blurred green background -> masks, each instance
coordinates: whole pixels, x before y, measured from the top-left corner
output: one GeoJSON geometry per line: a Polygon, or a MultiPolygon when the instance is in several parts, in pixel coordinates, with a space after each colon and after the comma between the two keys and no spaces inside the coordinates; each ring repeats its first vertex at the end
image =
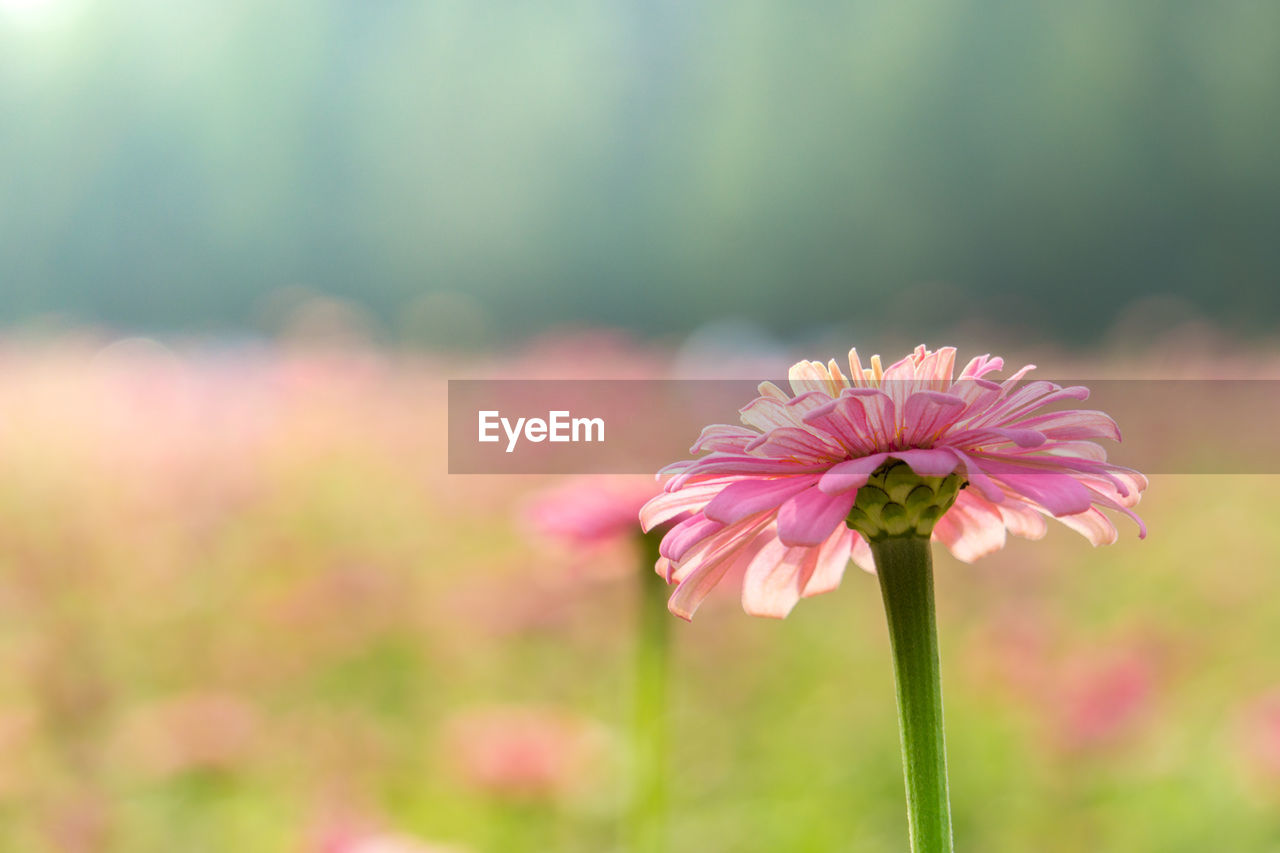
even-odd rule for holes
{"type": "MultiPolygon", "coordinates": [[[[922,340],[1039,363],[1045,376],[1277,377],[1280,306],[1280,3],[777,3],[300,1],[0,0],[0,852],[299,851],[303,853],[407,853],[619,850],[637,561],[625,546],[587,555],[530,533],[521,513],[550,479],[447,476],[445,377],[775,376],[794,356],[841,357],[851,344],[895,358],[922,340]]],[[[1140,508],[1153,533],[1095,551],[1062,527],[967,567],[939,554],[940,611],[957,836],[967,851],[1280,851],[1280,552],[1272,477],[1157,476],[1140,508]]],[[[785,623],[746,618],[729,594],[673,630],[673,850],[902,851],[906,833],[887,641],[874,581],[852,568],[839,592],[804,602],[785,623]]]]}
{"type": "Polygon", "coordinates": [[[973,316],[1063,342],[1094,342],[1128,311],[1160,296],[1163,312],[1204,315],[1240,333],[1267,333],[1280,315],[1280,157],[1280,7],[1273,3],[827,2],[796,8],[764,3],[594,2],[588,3],[337,1],[3,0],[0,4],[0,318],[11,321],[46,315],[141,330],[270,330],[283,292],[316,291],[361,305],[386,339],[469,345],[569,323],[681,332],[730,313],[785,335],[835,323],[862,335],[876,327],[928,334],[973,316]]]}

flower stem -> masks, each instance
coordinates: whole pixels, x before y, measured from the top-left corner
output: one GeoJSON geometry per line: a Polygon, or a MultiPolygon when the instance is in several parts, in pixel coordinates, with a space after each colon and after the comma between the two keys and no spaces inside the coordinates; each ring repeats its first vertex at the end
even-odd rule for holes
{"type": "Polygon", "coordinates": [[[883,597],[893,653],[911,847],[912,853],[948,853],[953,850],[945,749],[939,656],[935,612],[930,541],[923,537],[893,537],[871,544],[883,597]]]}
{"type": "Polygon", "coordinates": [[[670,625],[672,618],[667,608],[668,587],[653,571],[660,535],[647,534],[643,538],[643,563],[637,579],[639,584],[635,662],[632,752],[632,778],[629,823],[629,849],[642,853],[658,853],[666,849],[666,812],[667,692],[670,625]]]}

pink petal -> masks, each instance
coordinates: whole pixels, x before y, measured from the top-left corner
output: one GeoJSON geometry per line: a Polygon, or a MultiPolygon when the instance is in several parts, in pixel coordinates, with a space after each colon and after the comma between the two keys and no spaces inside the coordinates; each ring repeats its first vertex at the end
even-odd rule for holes
{"type": "Polygon", "coordinates": [[[1095,546],[1114,543],[1118,538],[1118,533],[1113,523],[1098,508],[1091,508],[1081,513],[1057,517],[1060,522],[1081,534],[1095,546]]]}
{"type": "Polygon", "coordinates": [[[831,396],[818,392],[810,392],[791,399],[782,400],[769,396],[758,397],[746,406],[739,410],[741,420],[745,425],[756,428],[764,432],[783,427],[801,427],[806,414],[830,402],[831,396]]]}
{"type": "Polygon", "coordinates": [[[792,546],[815,546],[825,541],[847,516],[856,498],[856,493],[851,491],[840,495],[829,495],[814,487],[801,492],[781,505],[777,515],[778,537],[784,544],[792,546]]]}
{"type": "Polygon", "coordinates": [[[691,453],[700,453],[706,451],[722,451],[739,453],[743,452],[748,444],[760,437],[760,433],[740,426],[716,424],[707,426],[703,429],[698,439],[690,449],[691,453]]]}
{"type": "Polygon", "coordinates": [[[987,476],[978,462],[973,458],[956,448],[942,448],[954,455],[964,470],[965,476],[969,483],[975,488],[989,501],[995,504],[1004,503],[1005,495],[998,485],[987,476]]]}
{"type": "Polygon", "coordinates": [[[755,513],[776,508],[788,498],[813,485],[817,481],[815,476],[801,476],[759,480],[753,479],[739,481],[724,488],[708,503],[703,511],[708,518],[730,524],[755,513]]]}
{"type": "Polygon", "coordinates": [[[860,568],[869,573],[874,574],[875,570],[874,556],[869,544],[860,534],[854,532],[853,544],[850,554],[850,559],[860,568]]]}
{"type": "Polygon", "coordinates": [[[911,395],[906,401],[904,409],[905,433],[904,440],[907,445],[918,446],[935,439],[952,423],[965,407],[965,401],[957,396],[934,391],[919,391],[911,395]]]}
{"type": "Polygon", "coordinates": [[[1009,501],[997,507],[1002,517],[1008,532],[1021,537],[1034,540],[1042,538],[1047,532],[1047,525],[1042,515],[1028,506],[1009,501]]]}
{"type": "Polygon", "coordinates": [[[955,557],[965,562],[970,562],[1002,548],[1006,541],[1004,520],[998,508],[979,496],[963,490],[953,505],[939,520],[933,531],[933,538],[944,543],[955,557]]]}
{"type": "Polygon", "coordinates": [[[687,550],[679,560],[673,560],[669,581],[681,582],[689,575],[707,565],[728,559],[755,540],[762,531],[772,528],[772,520],[767,517],[753,517],[725,528],[706,537],[687,550]]]}
{"type": "Polygon", "coordinates": [[[1023,420],[1018,423],[1019,427],[1037,430],[1052,439],[1070,440],[1077,439],[1106,438],[1117,441],[1121,440],[1120,430],[1114,419],[1101,411],[1087,410],[1069,410],[1050,413],[1023,420]]]}
{"type": "Polygon", "coordinates": [[[808,578],[815,571],[818,553],[817,549],[786,546],[778,540],[773,540],[760,551],[747,568],[742,589],[742,605],[745,611],[752,615],[784,619],[799,600],[808,578]]]}
{"type": "Polygon", "coordinates": [[[966,406],[956,419],[957,423],[968,423],[979,415],[989,410],[1001,397],[1004,392],[1001,385],[987,380],[979,379],[965,379],[954,384],[950,387],[949,392],[965,400],[966,406]]]}
{"type": "Polygon", "coordinates": [[[670,492],[682,487],[693,478],[715,474],[734,476],[754,476],[785,475],[807,473],[820,473],[826,469],[826,464],[796,462],[792,460],[761,458],[742,455],[714,453],[696,460],[677,474],[666,486],[670,492]]]}
{"type": "Polygon", "coordinates": [[[1018,395],[1014,395],[1006,405],[1002,405],[997,412],[993,412],[994,420],[988,420],[988,423],[1009,423],[1019,420],[1031,412],[1053,403],[1068,399],[1075,400],[1087,400],[1090,394],[1089,389],[1083,386],[1071,386],[1063,389],[1049,382],[1053,389],[1051,392],[1031,401],[1022,400],[1020,405],[1015,405],[1012,401],[1018,395]]]}
{"type": "MultiPolygon", "coordinates": [[[[1039,448],[1029,449],[1029,455],[1044,455],[1049,459],[1064,458],[1075,458],[1097,462],[1107,462],[1107,451],[1095,442],[1081,440],[1063,441],[1056,439],[1051,439],[1039,448]]],[[[1002,453],[1020,453],[1020,450],[1004,450],[1002,453]]]]}
{"type": "Polygon", "coordinates": [[[948,346],[928,354],[916,365],[916,378],[928,382],[935,383],[935,387],[944,387],[950,384],[954,370],[956,348],[948,346]]]}
{"type": "Polygon", "coordinates": [[[1020,448],[1032,448],[1042,446],[1047,438],[1041,433],[1033,430],[992,427],[983,427],[961,431],[948,432],[945,437],[945,443],[961,447],[976,448],[980,446],[1010,442],[1020,448]]]}
{"type": "Polygon", "coordinates": [[[676,563],[680,562],[689,550],[704,540],[725,528],[725,524],[707,518],[699,513],[673,527],[663,538],[659,546],[659,553],[676,563]]]}
{"type": "Polygon", "coordinates": [[[761,550],[774,540],[770,535],[757,535],[743,544],[735,551],[722,559],[703,563],[687,574],[677,587],[668,602],[668,610],[675,615],[689,621],[700,605],[720,581],[732,572],[744,570],[761,550]]]}
{"type": "Polygon", "coordinates": [[[976,427],[1010,422],[1013,413],[1022,410],[1027,406],[1035,407],[1039,405],[1036,401],[1061,388],[1048,380],[1035,380],[1015,390],[1014,387],[1020,376],[1016,375],[1001,384],[1001,392],[1006,396],[1001,400],[986,407],[985,411],[975,410],[971,426],[976,427]]]}
{"type": "Polygon", "coordinates": [[[818,488],[828,495],[836,495],[859,489],[865,485],[871,474],[883,464],[889,454],[879,453],[838,463],[827,470],[818,481],[818,488]]]}
{"type": "Polygon", "coordinates": [[[1003,369],[1004,363],[1002,358],[998,357],[992,358],[989,353],[975,357],[968,362],[959,375],[959,379],[973,379],[980,378],[988,373],[1003,369]]]}
{"type": "Polygon", "coordinates": [[[1116,510],[1129,517],[1138,526],[1140,539],[1144,539],[1148,532],[1145,522],[1131,509],[1126,505],[1094,490],[1094,503],[1107,508],[1116,510]]]}
{"type": "Polygon", "coordinates": [[[882,391],[877,389],[852,388],[843,392],[842,398],[862,406],[868,435],[874,446],[886,448],[891,447],[897,434],[896,413],[896,406],[893,399],[882,391]]]}
{"type": "Polygon", "coordinates": [[[820,548],[813,573],[803,589],[803,596],[808,597],[831,591],[838,588],[849,560],[854,534],[854,530],[844,527],[836,530],[820,548]]]}
{"type": "Polygon", "coordinates": [[[985,462],[984,466],[994,479],[1011,491],[1044,507],[1056,517],[1084,512],[1093,503],[1093,493],[1072,476],[1047,472],[1029,473],[1022,471],[1002,471],[994,468],[991,462],[985,462]]]}
{"type": "Polygon", "coordinates": [[[887,455],[907,463],[916,474],[923,477],[945,477],[954,471],[958,464],[957,458],[950,451],[943,449],[913,449],[894,452],[887,455]]]}
{"type": "Polygon", "coordinates": [[[739,410],[740,418],[743,424],[764,432],[777,428],[787,426],[796,426],[792,419],[791,413],[787,408],[785,402],[772,397],[758,397],[739,410]]]}
{"type": "Polygon", "coordinates": [[[828,461],[843,456],[845,451],[840,445],[807,429],[792,427],[775,429],[753,441],[745,450],[758,456],[790,458],[806,462],[828,461]]]}
{"type": "Polygon", "coordinates": [[[840,392],[840,384],[831,377],[828,368],[819,362],[801,361],[791,366],[788,373],[788,380],[795,395],[802,395],[808,393],[823,393],[834,396],[840,392]]]}
{"type": "Polygon", "coordinates": [[[691,485],[674,492],[664,492],[647,501],[638,513],[642,529],[646,532],[687,512],[696,512],[725,488],[721,483],[691,485]]]}
{"type": "Polygon", "coordinates": [[[811,412],[805,416],[805,423],[812,428],[820,430],[839,442],[850,454],[863,455],[874,450],[876,444],[872,428],[868,422],[865,408],[861,402],[851,397],[843,397],[811,412]]]}

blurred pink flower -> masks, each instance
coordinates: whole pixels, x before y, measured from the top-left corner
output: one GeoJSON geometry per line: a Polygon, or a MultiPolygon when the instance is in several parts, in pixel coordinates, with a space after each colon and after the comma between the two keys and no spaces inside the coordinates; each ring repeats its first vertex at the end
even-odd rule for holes
{"type": "MultiPolygon", "coordinates": [[[[705,428],[691,451],[708,455],[668,465],[665,492],[647,503],[640,515],[646,530],[692,512],[665,535],[657,570],[678,586],[670,600],[670,611],[687,619],[726,574],[743,576],[743,608],[755,615],[784,617],[801,597],[829,591],[838,586],[849,558],[873,571],[872,551],[863,536],[851,529],[860,492],[873,477],[889,476],[891,459],[906,463],[916,476],[945,485],[952,474],[964,481],[956,498],[940,517],[926,515],[933,537],[966,563],[1003,547],[1007,533],[1038,539],[1047,531],[1043,516],[1053,516],[1097,545],[1116,541],[1116,528],[1099,508],[1115,509],[1135,519],[1143,536],[1146,528],[1132,511],[1148,483],[1140,473],[1108,463],[1104,449],[1090,439],[1120,439],[1114,419],[1095,410],[1040,411],[1053,402],[1087,399],[1089,389],[1037,380],[1018,387],[1030,364],[1000,384],[983,377],[1004,367],[1002,359],[979,355],[953,380],[955,348],[927,351],[924,346],[884,370],[877,355],[864,370],[855,349],[849,352],[849,379],[836,363],[801,362],[790,368],[790,394],[768,381],[759,387],[762,395],[741,410],[743,426],[715,425],[705,428]]],[[[904,509],[882,490],[880,508],[904,509]]]]}
{"type": "Polygon", "coordinates": [[[160,777],[193,770],[230,768],[249,758],[255,746],[260,726],[259,716],[250,704],[236,695],[212,691],[201,690],[176,695],[141,707],[128,717],[121,733],[120,748],[146,771],[160,777]]]}
{"type": "Polygon", "coordinates": [[[355,826],[330,826],[309,849],[317,853],[463,853],[461,848],[421,841],[406,835],[359,829],[355,826]]]}
{"type": "Polygon", "coordinates": [[[1146,654],[1130,652],[1078,657],[1068,662],[1056,696],[1055,708],[1059,742],[1068,749],[1084,749],[1112,744],[1134,730],[1151,711],[1156,681],[1153,663],[1146,654]]]}
{"type": "Polygon", "coordinates": [[[317,853],[463,853],[462,849],[454,846],[426,842],[404,835],[365,829],[353,825],[337,824],[324,830],[308,849],[317,853]]]}
{"type": "Polygon", "coordinates": [[[464,711],[444,726],[444,751],[463,782],[470,787],[496,795],[521,799],[555,797],[581,790],[595,775],[603,761],[607,737],[598,724],[562,711],[528,707],[498,708],[464,711]]]}
{"type": "Polygon", "coordinates": [[[601,476],[575,478],[534,495],[525,510],[525,519],[537,533],[577,546],[593,546],[625,539],[633,539],[641,534],[638,519],[639,509],[659,492],[659,487],[649,477],[601,476]]]}
{"type": "Polygon", "coordinates": [[[1272,782],[1280,783],[1280,689],[1259,697],[1247,706],[1243,715],[1244,719],[1242,745],[1245,755],[1255,769],[1272,782]]]}

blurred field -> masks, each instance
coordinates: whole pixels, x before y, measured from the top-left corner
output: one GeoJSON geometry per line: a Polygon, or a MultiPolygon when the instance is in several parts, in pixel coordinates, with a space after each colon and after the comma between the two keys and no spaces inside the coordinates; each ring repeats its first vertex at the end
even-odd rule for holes
{"type": "MultiPolygon", "coordinates": [[[[338,851],[345,827],[366,827],[472,851],[598,851],[616,849],[634,585],[625,554],[610,553],[601,567],[531,536],[517,520],[527,495],[550,480],[445,475],[444,380],[459,364],[351,347],[324,350],[242,346],[175,352],[145,341],[0,346],[0,851],[338,851]]],[[[1126,525],[1117,546],[1096,550],[1061,526],[970,567],[937,556],[952,789],[962,851],[1280,851],[1280,661],[1280,527],[1275,522],[1277,477],[1158,476],[1140,507],[1152,530],[1145,543],[1126,525]]],[[[675,851],[902,851],[905,823],[889,656],[875,582],[852,568],[839,592],[803,602],[784,623],[747,618],[727,595],[675,630],[673,844],[675,851]]],[[[560,355],[542,352],[521,369],[555,373],[560,355]]]]}

